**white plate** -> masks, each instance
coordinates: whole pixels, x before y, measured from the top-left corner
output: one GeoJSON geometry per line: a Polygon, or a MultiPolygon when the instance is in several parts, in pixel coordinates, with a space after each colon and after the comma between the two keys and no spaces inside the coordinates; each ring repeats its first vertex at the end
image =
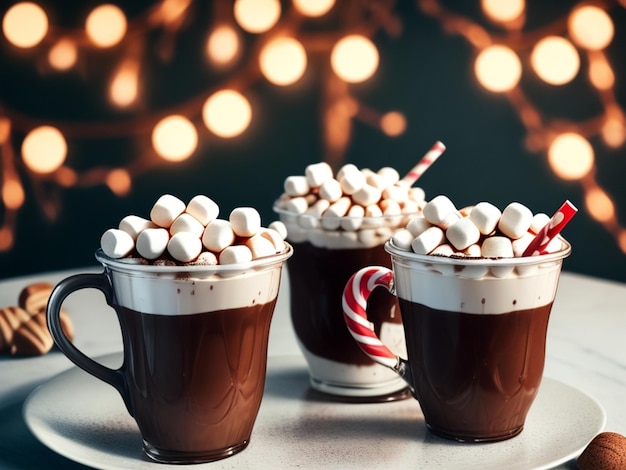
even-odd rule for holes
{"type": "MultiPolygon", "coordinates": [[[[462,444],[438,438],[427,432],[418,403],[413,399],[383,404],[349,404],[330,401],[311,389],[305,364],[301,356],[270,357],[264,398],[248,448],[236,455],[217,462],[198,466],[212,469],[231,468],[382,468],[472,468],[542,469],[551,468],[576,457],[605,424],[605,413],[597,402],[581,391],[545,377],[537,398],[528,416],[525,429],[519,436],[503,442],[484,444],[462,444]]],[[[53,450],[77,462],[103,469],[156,469],[177,468],[181,466],[153,463],[143,456],[139,431],[114,389],[77,368],[73,368],[56,377],[33,392],[24,404],[24,415],[28,426],[41,442],[53,450]]],[[[122,362],[119,354],[99,359],[105,364],[116,366],[122,362]]]]}

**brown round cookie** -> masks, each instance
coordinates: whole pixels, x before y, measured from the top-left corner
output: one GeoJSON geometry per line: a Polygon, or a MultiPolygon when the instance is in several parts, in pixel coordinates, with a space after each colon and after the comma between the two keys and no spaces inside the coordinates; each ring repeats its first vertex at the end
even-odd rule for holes
{"type": "Polygon", "coordinates": [[[15,356],[33,356],[46,354],[53,347],[53,340],[48,330],[45,315],[43,312],[31,317],[29,321],[23,323],[15,332],[11,348],[11,354],[15,356]]]}
{"type": "Polygon", "coordinates": [[[8,306],[0,309],[0,352],[10,349],[13,340],[14,334],[21,324],[29,320],[31,316],[26,310],[16,306],[8,306]]]}
{"type": "Polygon", "coordinates": [[[21,290],[18,297],[18,305],[32,315],[39,313],[47,308],[47,303],[53,289],[51,284],[44,282],[36,283],[28,285],[21,290]]]}
{"type": "Polygon", "coordinates": [[[577,460],[577,465],[580,470],[621,470],[626,469],[626,437],[620,434],[612,432],[604,432],[597,435],[588,445],[577,460]]]}

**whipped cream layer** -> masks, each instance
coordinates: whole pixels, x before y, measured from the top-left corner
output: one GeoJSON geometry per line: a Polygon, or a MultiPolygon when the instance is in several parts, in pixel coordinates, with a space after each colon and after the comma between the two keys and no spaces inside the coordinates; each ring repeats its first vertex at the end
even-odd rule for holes
{"type": "Polygon", "coordinates": [[[388,244],[386,249],[392,254],[392,260],[396,293],[400,298],[435,309],[476,314],[499,314],[542,307],[554,301],[563,259],[570,253],[570,245],[563,240],[563,250],[547,255],[521,258],[501,259],[459,259],[415,254],[404,252],[388,244]]]}
{"type": "Polygon", "coordinates": [[[119,305],[142,313],[166,315],[182,315],[195,314],[213,311],[248,307],[273,301],[277,298],[280,282],[282,264],[292,253],[290,246],[286,253],[240,265],[216,266],[193,266],[185,267],[133,265],[109,259],[103,255],[96,256],[108,273],[116,295],[115,302],[119,305]]]}

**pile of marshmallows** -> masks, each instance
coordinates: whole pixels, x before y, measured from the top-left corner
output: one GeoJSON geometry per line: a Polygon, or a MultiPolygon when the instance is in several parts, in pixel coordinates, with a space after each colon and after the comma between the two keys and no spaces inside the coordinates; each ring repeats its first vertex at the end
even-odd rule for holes
{"type": "MultiPolygon", "coordinates": [[[[502,211],[489,202],[481,202],[473,206],[458,210],[449,198],[440,194],[424,206],[422,215],[411,218],[406,227],[395,232],[392,237],[392,243],[398,248],[416,253],[454,257],[499,258],[521,257],[538,232],[551,220],[547,214],[539,213],[534,215],[527,207],[517,202],[511,203],[502,211]]],[[[547,247],[548,252],[558,251],[562,246],[559,238],[554,238],[547,247]]]]}
{"type": "Polygon", "coordinates": [[[398,226],[404,214],[417,214],[425,203],[425,194],[423,189],[404,184],[396,170],[390,167],[383,167],[377,172],[367,169],[360,169],[353,164],[346,164],[334,175],[331,166],[324,162],[307,165],[304,175],[287,176],[284,183],[284,192],[277,202],[277,208],[292,217],[287,217],[290,241],[298,242],[305,238],[308,230],[315,229],[330,231],[356,232],[360,230],[375,229],[383,223],[383,216],[390,221],[387,225],[398,226]]]}
{"type": "Polygon", "coordinates": [[[203,195],[196,196],[186,204],[174,196],[166,194],[160,197],[151,209],[149,220],[135,215],[126,216],[121,220],[117,229],[113,228],[106,231],[101,238],[101,248],[108,257],[119,259],[136,260],[136,256],[157,264],[169,264],[186,263],[206,265],[244,263],[255,259],[282,253],[285,249],[286,228],[282,222],[274,222],[267,228],[261,227],[261,218],[257,210],[251,207],[238,207],[231,212],[228,220],[218,219],[219,207],[214,201],[203,195]]]}

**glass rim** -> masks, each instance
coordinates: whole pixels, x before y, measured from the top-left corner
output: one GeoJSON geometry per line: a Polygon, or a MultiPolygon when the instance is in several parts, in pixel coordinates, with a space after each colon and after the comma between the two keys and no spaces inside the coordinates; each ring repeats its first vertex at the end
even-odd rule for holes
{"type": "Polygon", "coordinates": [[[206,265],[202,264],[172,265],[163,265],[143,264],[127,262],[109,257],[99,247],[95,252],[95,258],[103,265],[119,271],[136,273],[157,274],[161,273],[166,274],[191,273],[225,274],[266,268],[274,265],[284,263],[293,253],[293,247],[285,240],[286,251],[274,255],[258,258],[248,262],[242,263],[206,265]]]}
{"type": "Polygon", "coordinates": [[[570,255],[572,250],[571,244],[565,239],[559,235],[557,238],[561,241],[562,245],[561,249],[555,252],[545,254],[522,257],[495,258],[473,257],[452,257],[440,255],[425,255],[403,250],[394,245],[391,239],[386,242],[384,248],[394,258],[401,258],[404,260],[431,264],[465,266],[482,266],[486,267],[497,266],[523,266],[540,264],[564,259],[570,255]]]}

